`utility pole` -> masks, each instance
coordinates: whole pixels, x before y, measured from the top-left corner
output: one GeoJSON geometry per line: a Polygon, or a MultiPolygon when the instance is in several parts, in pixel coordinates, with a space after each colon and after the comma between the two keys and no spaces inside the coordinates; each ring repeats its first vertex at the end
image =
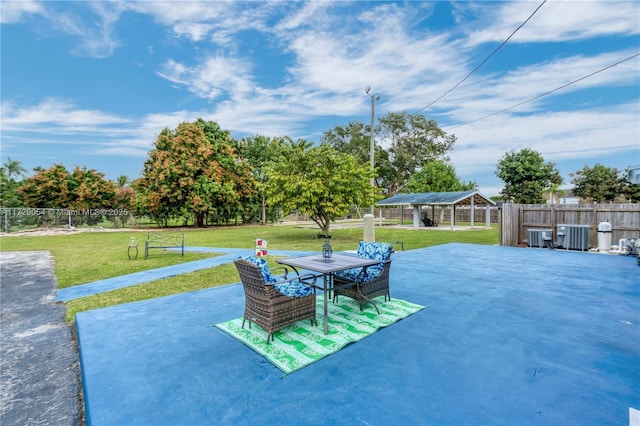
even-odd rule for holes
{"type": "MultiPolygon", "coordinates": [[[[373,176],[373,171],[375,167],[374,155],[375,151],[374,132],[375,105],[375,100],[379,100],[381,98],[370,93],[372,87],[368,86],[366,88],[366,93],[370,96],[371,100],[371,114],[370,137],[370,165],[372,176],[370,180],[372,195],[372,199],[374,192],[375,184],[375,180],[373,176]]],[[[373,216],[374,212],[374,206],[372,201],[370,212],[373,216]]]]}

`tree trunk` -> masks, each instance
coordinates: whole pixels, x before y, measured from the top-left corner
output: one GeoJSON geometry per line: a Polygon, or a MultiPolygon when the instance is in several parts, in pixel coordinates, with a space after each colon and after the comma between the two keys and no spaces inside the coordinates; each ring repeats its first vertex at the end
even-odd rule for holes
{"type": "Polygon", "coordinates": [[[314,214],[312,214],[311,218],[319,227],[325,236],[329,235],[330,225],[330,219],[326,215],[321,212],[314,212],[314,214]]]}
{"type": "Polygon", "coordinates": [[[196,213],[195,216],[194,226],[198,228],[200,228],[204,227],[204,213],[196,213]]]}

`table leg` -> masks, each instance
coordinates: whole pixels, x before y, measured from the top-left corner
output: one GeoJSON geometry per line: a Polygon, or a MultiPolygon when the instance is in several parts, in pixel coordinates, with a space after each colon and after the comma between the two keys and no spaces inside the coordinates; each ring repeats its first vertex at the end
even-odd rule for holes
{"type": "Polygon", "coordinates": [[[324,274],[323,277],[323,285],[324,307],[324,335],[328,334],[328,285],[330,277],[326,274],[324,274]]]}
{"type": "Polygon", "coordinates": [[[371,299],[367,297],[362,293],[361,286],[356,283],[356,285],[359,295],[365,300],[372,304],[376,310],[378,315],[380,315],[380,312],[375,302],[371,299]]]}

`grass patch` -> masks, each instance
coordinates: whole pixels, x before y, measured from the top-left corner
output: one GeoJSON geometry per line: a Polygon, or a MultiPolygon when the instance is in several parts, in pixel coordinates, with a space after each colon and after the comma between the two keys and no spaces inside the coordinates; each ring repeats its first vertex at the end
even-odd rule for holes
{"type": "Polygon", "coordinates": [[[234,264],[226,264],[215,267],[171,277],[151,282],[98,294],[73,300],[67,302],[66,320],[72,325],[76,313],[115,305],[193,291],[240,281],[234,264]]]}
{"type": "MultiPolygon", "coordinates": [[[[55,272],[59,288],[66,287],[215,256],[210,253],[185,252],[184,259],[177,253],[159,253],[144,261],[144,241],[146,233],[138,231],[125,230],[117,232],[89,232],[67,235],[45,236],[0,236],[0,251],[46,250],[51,252],[55,260],[55,272]],[[127,245],[131,236],[135,236],[141,246],[138,260],[129,260],[127,256],[127,245]]],[[[72,322],[77,312],[201,289],[238,282],[240,277],[232,263],[135,286],[120,289],[67,302],[67,321],[72,322]]],[[[317,238],[319,231],[317,227],[302,225],[281,226],[240,226],[185,230],[185,246],[243,248],[253,249],[256,238],[268,239],[268,250],[288,250],[321,251],[323,240],[317,238]]],[[[490,229],[458,230],[434,229],[418,230],[376,226],[375,233],[377,241],[392,242],[403,241],[405,251],[453,242],[498,245],[498,227],[494,226],[490,229]]],[[[363,231],[361,227],[335,228],[331,231],[331,245],[335,251],[354,250],[362,237],[363,231]]],[[[269,263],[275,264],[275,257],[268,256],[269,263]]],[[[400,245],[395,245],[396,250],[400,250],[400,245]]]]}
{"type": "Polygon", "coordinates": [[[0,251],[34,251],[45,250],[50,251],[55,260],[55,273],[58,283],[58,289],[94,281],[191,261],[214,256],[210,253],[186,253],[183,259],[179,253],[164,253],[159,250],[154,250],[154,255],[144,261],[144,241],[146,234],[124,231],[120,232],[90,232],[66,235],[46,236],[18,236],[0,237],[0,251]],[[137,260],[129,260],[127,254],[127,247],[130,235],[135,235],[140,246],[137,260]]]}

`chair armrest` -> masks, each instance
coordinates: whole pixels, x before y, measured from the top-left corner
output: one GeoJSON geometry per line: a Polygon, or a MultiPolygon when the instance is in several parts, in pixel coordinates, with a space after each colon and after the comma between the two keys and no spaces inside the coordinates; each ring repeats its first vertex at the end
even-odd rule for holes
{"type": "Polygon", "coordinates": [[[265,283],[265,285],[272,286],[294,281],[299,281],[310,286],[315,286],[315,282],[317,278],[317,276],[311,274],[307,275],[297,275],[291,278],[286,278],[284,275],[282,279],[272,283],[265,283]],[[313,280],[309,283],[310,278],[313,280]]]}
{"type": "Polygon", "coordinates": [[[318,277],[318,275],[310,274],[307,274],[303,275],[299,275],[297,278],[299,281],[310,286],[316,287],[316,281],[318,277]]]}
{"type": "Polygon", "coordinates": [[[281,275],[283,279],[271,284],[280,284],[292,281],[298,280],[306,284],[311,286],[315,286],[316,280],[320,275],[308,274],[300,275],[298,271],[294,269],[295,275],[294,277],[289,277],[288,275],[290,271],[288,267],[282,266],[271,269],[271,272],[280,270],[284,270],[284,273],[281,275]]]}
{"type": "Polygon", "coordinates": [[[270,268],[270,270],[271,272],[280,270],[284,270],[284,273],[283,271],[282,276],[286,279],[288,275],[289,271],[289,270],[287,267],[283,266],[277,266],[279,267],[270,268]]]}

